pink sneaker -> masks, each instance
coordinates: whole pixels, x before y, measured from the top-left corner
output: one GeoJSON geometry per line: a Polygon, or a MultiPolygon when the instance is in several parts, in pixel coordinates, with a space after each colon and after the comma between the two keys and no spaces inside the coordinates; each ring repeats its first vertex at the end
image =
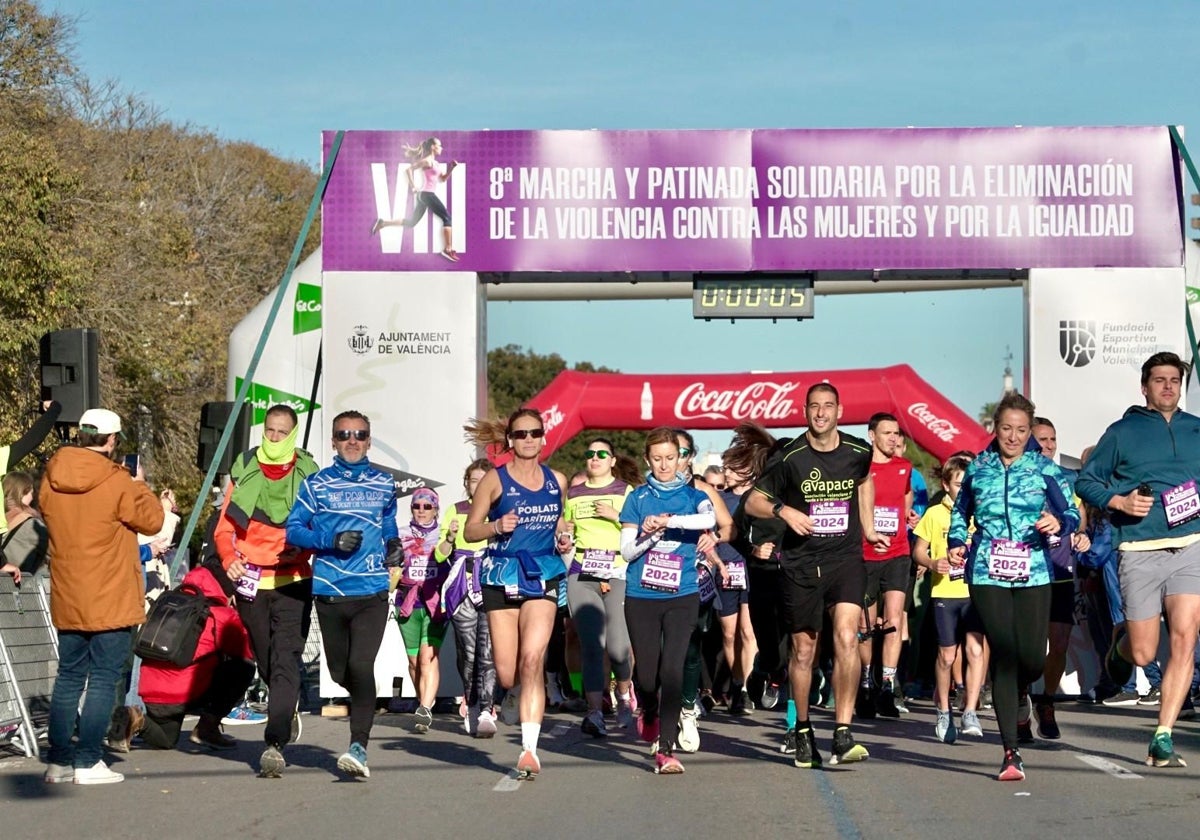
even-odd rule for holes
{"type": "Polygon", "coordinates": [[[523,750],[518,760],[516,767],[518,778],[523,780],[536,778],[540,772],[540,761],[535,753],[529,750],[523,750]]]}
{"type": "Polygon", "coordinates": [[[656,753],[655,764],[655,773],[660,775],[681,774],[684,772],[684,768],[680,761],[671,754],[660,752],[656,753]]]}
{"type": "Polygon", "coordinates": [[[660,720],[656,717],[653,721],[647,722],[645,714],[637,716],[637,732],[642,741],[647,743],[651,743],[658,740],[660,732],[660,720]]]}
{"type": "Polygon", "coordinates": [[[446,249],[441,252],[441,255],[446,259],[453,262],[459,262],[459,257],[456,251],[452,249],[446,249]]]}

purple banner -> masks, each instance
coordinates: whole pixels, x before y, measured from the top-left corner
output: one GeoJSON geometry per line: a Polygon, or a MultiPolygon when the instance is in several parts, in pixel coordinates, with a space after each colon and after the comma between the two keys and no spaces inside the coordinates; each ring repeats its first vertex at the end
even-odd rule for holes
{"type": "MultiPolygon", "coordinates": [[[[346,132],[323,202],[323,269],[359,271],[454,270],[484,272],[533,271],[737,271],[1180,266],[1183,258],[1176,162],[1167,127],[861,130],[346,132]]],[[[327,157],[336,134],[322,136],[327,157]]]]}

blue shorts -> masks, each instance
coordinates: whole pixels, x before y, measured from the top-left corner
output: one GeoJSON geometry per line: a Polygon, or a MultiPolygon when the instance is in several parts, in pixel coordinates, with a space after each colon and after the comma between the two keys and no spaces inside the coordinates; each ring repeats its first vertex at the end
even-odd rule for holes
{"type": "Polygon", "coordinates": [[[932,602],[938,643],[939,647],[955,647],[962,641],[966,633],[983,633],[983,627],[977,611],[973,606],[970,598],[934,598],[932,602]]]}

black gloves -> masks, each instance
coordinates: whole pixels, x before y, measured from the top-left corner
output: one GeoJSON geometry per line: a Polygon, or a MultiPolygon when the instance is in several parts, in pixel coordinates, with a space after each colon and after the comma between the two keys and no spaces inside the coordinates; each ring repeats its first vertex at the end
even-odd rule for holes
{"type": "Polygon", "coordinates": [[[353,554],[362,544],[362,531],[343,531],[336,535],[334,541],[334,550],[344,553],[353,554]]]}
{"type": "Polygon", "coordinates": [[[387,541],[386,551],[384,563],[385,568],[400,568],[403,564],[404,558],[403,541],[399,538],[392,538],[387,541]]]}

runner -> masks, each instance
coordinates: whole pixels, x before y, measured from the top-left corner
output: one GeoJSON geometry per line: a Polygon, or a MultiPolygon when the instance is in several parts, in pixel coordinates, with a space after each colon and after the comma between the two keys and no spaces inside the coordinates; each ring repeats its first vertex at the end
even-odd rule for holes
{"type": "Polygon", "coordinates": [[[591,439],[584,454],[586,461],[586,479],[568,489],[564,518],[574,528],[575,550],[567,581],[567,594],[571,617],[580,642],[582,658],[582,680],[588,711],[580,725],[583,733],[599,738],[607,735],[602,698],[608,683],[605,653],[616,679],[618,729],[632,727],[630,642],[624,614],[627,566],[620,553],[621,529],[619,515],[627,496],[642,479],[633,460],[616,456],[612,442],[605,438],[591,439]]]}
{"type": "Polygon", "coordinates": [[[891,540],[874,529],[874,485],[870,473],[871,448],[865,441],[842,433],[836,428],[843,411],[835,386],[821,382],[809,388],[805,399],[808,429],[785,449],[780,462],[766,472],[747,497],[746,513],[759,518],[774,516],[788,524],[781,545],[782,597],[792,648],[789,672],[792,696],[797,706],[795,766],[816,769],[822,762],[809,716],[810,690],[824,614],[831,616],[834,653],[833,691],[836,720],[830,764],[867,760],[869,752],[855,741],[850,729],[859,663],[857,640],[866,580],[862,548],[862,539],[883,549],[891,540]]]}
{"type": "Polygon", "coordinates": [[[487,541],[466,542],[464,527],[479,482],[494,466],[484,457],[469,464],[464,473],[465,500],[456,503],[443,518],[439,543],[434,551],[439,563],[450,560],[450,569],[442,589],[442,602],[454,627],[456,643],[456,662],[463,686],[464,696],[460,710],[466,733],[481,738],[492,738],[497,730],[494,705],[496,677],[487,618],[482,609],[481,566],[486,556],[487,541]]]}
{"type": "Polygon", "coordinates": [[[901,439],[899,424],[893,414],[875,413],[868,422],[868,436],[872,447],[870,471],[875,489],[874,523],[876,531],[889,539],[882,548],[863,539],[863,559],[866,565],[866,589],[860,633],[864,640],[858,645],[863,668],[856,703],[858,717],[871,718],[877,713],[883,717],[898,718],[896,673],[901,651],[903,617],[910,584],[911,560],[907,532],[907,523],[913,502],[911,483],[912,463],[895,454],[901,439]],[[879,691],[873,689],[872,665],[874,646],[882,634],[882,670],[879,691]],[[882,600],[882,611],[877,605],[882,600]]]}
{"type": "Polygon", "coordinates": [[[1007,394],[998,405],[993,418],[996,439],[969,465],[953,508],[948,539],[950,565],[957,567],[966,564],[970,598],[980,617],[991,649],[993,700],[1005,753],[998,779],[1006,782],[1026,778],[1017,738],[1018,703],[1022,688],[1042,673],[1046,654],[1050,604],[1050,576],[1047,537],[1074,532],[1080,518],[1061,470],[1043,455],[1031,432],[1035,408],[1022,394],[1007,394]],[[973,516],[976,530],[967,549],[968,528],[973,516]]]}
{"type": "Polygon", "coordinates": [[[627,574],[626,618],[635,659],[635,678],[641,715],[637,726],[642,740],[654,745],[656,774],[680,774],[685,769],[673,753],[678,740],[684,666],[689,640],[696,626],[700,599],[697,566],[697,543],[701,534],[717,524],[711,501],[705,493],[692,487],[678,469],[680,453],[675,430],[661,426],[648,434],[644,455],[650,468],[646,483],[631,493],[621,511],[621,552],[630,565],[627,574]]]}
{"type": "Polygon", "coordinates": [[[951,521],[951,509],[959,493],[969,459],[956,456],[947,460],[939,469],[939,477],[945,493],[941,502],[927,510],[915,529],[914,559],[932,573],[931,595],[939,650],[936,666],[934,699],[937,716],[935,735],[940,742],[954,743],[958,731],[954,724],[949,694],[952,668],[957,658],[960,644],[965,643],[967,662],[964,706],[962,713],[962,734],[982,737],[983,733],[977,712],[983,680],[983,632],[978,617],[972,606],[963,566],[951,566],[948,555],[947,536],[951,521]]]}
{"type": "Polygon", "coordinates": [[[537,752],[546,699],[543,691],[545,654],[558,608],[559,593],[566,571],[559,553],[571,547],[570,535],[562,521],[562,494],[566,483],[563,475],[538,463],[545,441],[541,413],[531,407],[512,412],[506,423],[482,420],[465,427],[470,437],[479,445],[502,444],[513,460],[481,478],[465,527],[466,541],[494,540],[482,570],[483,609],[487,611],[498,680],[503,687],[511,690],[517,682],[538,689],[521,692],[518,702],[523,746],[516,767],[519,779],[536,778],[541,768],[537,752]]]}
{"type": "Polygon", "coordinates": [[[1200,419],[1178,408],[1188,368],[1176,354],[1162,351],[1151,356],[1141,367],[1141,389],[1147,405],[1130,407],[1101,437],[1077,481],[1077,490],[1085,502],[1109,511],[1118,552],[1120,585],[1126,620],[1105,661],[1114,683],[1124,686],[1134,663],[1144,667],[1157,656],[1160,616],[1165,614],[1170,640],[1170,657],[1163,673],[1157,728],[1148,750],[1147,765],[1159,767],[1187,766],[1173,748],[1172,729],[1190,689],[1200,617],[1200,504],[1196,484],[1200,471],[1200,419]]]}
{"type": "MultiPolygon", "coordinates": [[[[725,659],[731,673],[731,687],[729,709],[730,715],[747,715],[752,713],[754,705],[745,686],[748,677],[752,671],[757,653],[757,644],[750,618],[749,599],[749,579],[746,559],[737,548],[729,543],[720,543],[716,548],[717,556],[722,560],[727,574],[719,584],[720,594],[719,615],[725,659]]],[[[746,474],[727,468],[722,472],[726,485],[720,496],[727,509],[734,510],[739,506],[742,497],[752,486],[752,479],[746,474]]]]}

